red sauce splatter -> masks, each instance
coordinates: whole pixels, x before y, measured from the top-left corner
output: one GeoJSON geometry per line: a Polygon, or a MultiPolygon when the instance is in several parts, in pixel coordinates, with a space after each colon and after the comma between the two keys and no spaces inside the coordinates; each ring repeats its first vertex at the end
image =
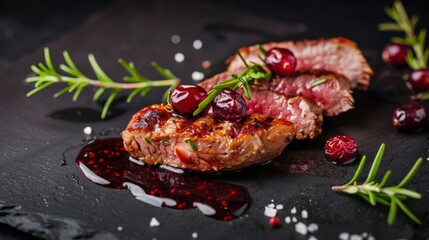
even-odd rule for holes
{"type": "Polygon", "coordinates": [[[167,198],[175,201],[176,205],[167,205],[163,202],[162,206],[178,209],[188,209],[197,207],[201,210],[203,208],[210,210],[204,213],[210,217],[221,220],[227,221],[239,216],[246,210],[250,203],[250,197],[248,192],[244,187],[227,183],[222,183],[208,180],[205,176],[188,173],[179,174],[156,167],[141,165],[134,163],[129,160],[129,154],[125,151],[121,138],[109,138],[107,139],[95,140],[91,142],[83,148],[75,160],[86,176],[96,184],[106,187],[120,189],[125,189],[124,183],[132,183],[144,190],[145,194],[153,196],[160,199],[167,198]]]}

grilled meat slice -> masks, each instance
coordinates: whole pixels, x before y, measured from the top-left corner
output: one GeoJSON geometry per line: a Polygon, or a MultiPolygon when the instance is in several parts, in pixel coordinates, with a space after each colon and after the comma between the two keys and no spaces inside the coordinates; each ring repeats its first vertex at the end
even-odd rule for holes
{"type": "MultiPolygon", "coordinates": [[[[322,70],[310,70],[312,71],[299,72],[299,71],[289,76],[283,77],[276,77],[272,79],[257,82],[265,88],[277,93],[289,96],[303,96],[315,102],[323,111],[323,115],[328,116],[334,116],[353,108],[354,99],[352,97],[349,83],[345,77],[335,73],[322,70]],[[323,79],[327,80],[322,84],[316,86],[312,86],[313,81],[323,79]]],[[[207,91],[213,88],[213,86],[231,77],[228,71],[217,75],[198,84],[207,90],[207,91]]]]}
{"type": "MultiPolygon", "coordinates": [[[[361,51],[357,48],[356,43],[343,37],[315,40],[309,40],[294,42],[291,41],[266,43],[262,45],[266,50],[275,47],[287,48],[293,52],[297,59],[297,65],[296,70],[303,71],[315,69],[326,70],[338,73],[345,76],[349,81],[352,88],[367,89],[370,79],[373,74],[372,70],[363,56],[361,51]]],[[[252,62],[261,63],[261,61],[258,57],[261,53],[257,46],[251,46],[242,48],[238,51],[248,63],[252,62]]],[[[237,54],[229,59],[228,70],[236,72],[243,69],[243,62],[237,54]]]]}
{"type": "Polygon", "coordinates": [[[334,116],[347,111],[353,108],[354,100],[351,94],[350,85],[346,78],[338,74],[321,70],[311,70],[313,71],[301,72],[296,72],[292,75],[284,77],[277,77],[261,82],[265,86],[272,91],[289,96],[303,96],[314,101],[322,110],[324,116],[334,116]],[[324,82],[318,85],[312,86],[313,83],[318,80],[324,80],[324,82]]]}
{"type": "Polygon", "coordinates": [[[197,118],[185,118],[172,113],[167,105],[152,105],[142,109],[132,117],[126,129],[121,133],[125,148],[133,158],[139,159],[145,163],[151,165],[163,164],[174,167],[200,171],[214,171],[231,170],[269,161],[279,155],[292,139],[295,133],[293,124],[283,119],[276,119],[260,114],[252,114],[240,121],[219,121],[209,116],[204,116],[197,118]]]}
{"type": "Polygon", "coordinates": [[[267,90],[253,90],[251,100],[246,100],[248,105],[248,109],[246,113],[250,114],[255,113],[261,113],[273,117],[286,119],[294,124],[296,133],[295,138],[299,140],[303,140],[308,138],[313,139],[319,135],[322,131],[323,117],[321,109],[312,101],[304,97],[300,96],[290,97],[267,90]]]}

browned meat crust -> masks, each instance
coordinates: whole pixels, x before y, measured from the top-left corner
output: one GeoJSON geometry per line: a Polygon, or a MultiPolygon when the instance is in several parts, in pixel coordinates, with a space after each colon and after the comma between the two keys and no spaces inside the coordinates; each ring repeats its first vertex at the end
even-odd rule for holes
{"type": "Polygon", "coordinates": [[[240,121],[220,121],[208,116],[196,118],[185,118],[172,113],[167,105],[152,105],[142,109],[132,117],[126,129],[121,133],[125,148],[133,158],[139,159],[147,164],[153,165],[163,164],[178,168],[184,168],[199,171],[218,171],[235,169],[269,161],[279,155],[292,139],[295,133],[293,124],[283,119],[276,119],[260,114],[252,114],[240,121]]]}

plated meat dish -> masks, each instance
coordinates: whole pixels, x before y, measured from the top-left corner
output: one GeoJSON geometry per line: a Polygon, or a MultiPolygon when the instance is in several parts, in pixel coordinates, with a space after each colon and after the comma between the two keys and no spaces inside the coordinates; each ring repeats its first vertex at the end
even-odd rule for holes
{"type": "Polygon", "coordinates": [[[277,119],[259,114],[252,114],[239,121],[220,121],[208,116],[204,116],[197,118],[185,118],[172,113],[168,105],[153,105],[144,108],[135,114],[131,119],[126,129],[121,133],[125,148],[133,157],[151,165],[163,164],[174,167],[200,171],[210,171],[231,170],[269,161],[279,155],[292,139],[295,133],[293,124],[283,119],[277,119]]]}
{"type": "Polygon", "coordinates": [[[253,46],[239,49],[239,54],[230,58],[227,71],[218,74],[196,85],[180,85],[170,92],[170,104],[157,104],[143,108],[132,117],[126,129],[121,133],[125,148],[132,157],[150,165],[167,165],[173,167],[205,172],[231,170],[269,161],[278,156],[294,137],[298,140],[313,139],[322,133],[323,116],[331,117],[352,109],[354,101],[351,88],[366,89],[373,73],[360,51],[352,41],[340,37],[336,38],[309,41],[272,43],[262,44],[263,49],[253,46]],[[283,48],[272,54],[288,54],[291,58],[274,67],[285,67],[283,74],[274,71],[260,56],[264,49],[275,49],[279,47],[283,48]],[[198,112],[202,104],[205,108],[198,112]],[[271,74],[264,75],[271,69],[271,74]]]}

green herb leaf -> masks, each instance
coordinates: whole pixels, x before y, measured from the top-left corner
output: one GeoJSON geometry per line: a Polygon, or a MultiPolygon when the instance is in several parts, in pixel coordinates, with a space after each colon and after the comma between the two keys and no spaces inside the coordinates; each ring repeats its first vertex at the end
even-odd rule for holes
{"type": "Polygon", "coordinates": [[[198,149],[192,140],[188,138],[184,139],[184,142],[188,144],[189,144],[193,151],[197,151],[198,149]]]}
{"type": "Polygon", "coordinates": [[[67,51],[63,52],[65,64],[60,64],[59,68],[64,74],[56,71],[50,56],[49,48],[44,48],[44,55],[45,63],[40,63],[36,65],[32,65],[31,70],[38,75],[29,77],[24,80],[28,83],[34,83],[34,89],[27,93],[28,97],[54,84],[60,83],[68,85],[54,94],[54,99],[67,93],[73,93],[73,101],[76,101],[84,89],[90,86],[94,86],[98,88],[93,96],[93,101],[97,101],[106,90],[112,90],[103,107],[101,116],[104,120],[106,116],[109,108],[116,97],[122,90],[132,90],[126,101],[129,102],[138,94],[144,96],[154,87],[158,87],[167,86],[172,87],[177,85],[180,81],[168,70],[153,62],[154,68],[164,76],[170,77],[165,80],[150,80],[142,76],[135,67],[133,62],[129,62],[119,59],[119,63],[130,75],[124,77],[125,82],[116,82],[107,75],[101,68],[92,54],[89,54],[88,59],[91,67],[98,79],[90,79],[78,69],[67,51]]]}
{"type": "Polygon", "coordinates": [[[327,80],[326,78],[320,78],[318,79],[317,79],[311,82],[310,85],[312,88],[321,84],[325,83],[327,80]]]}
{"type": "Polygon", "coordinates": [[[382,143],[375,157],[367,178],[363,184],[357,184],[356,180],[359,176],[365,164],[366,159],[364,155],[352,179],[346,184],[342,186],[333,186],[332,190],[337,191],[341,191],[348,194],[359,196],[369,203],[374,206],[378,203],[389,207],[389,213],[387,219],[389,225],[393,224],[396,218],[398,206],[411,220],[421,225],[421,221],[407,208],[403,202],[409,198],[419,199],[423,196],[419,193],[405,188],[403,188],[411,179],[416,173],[418,169],[422,164],[423,158],[419,158],[405,177],[398,185],[389,187],[384,187],[393,172],[389,169],[384,175],[381,182],[377,183],[375,179],[379,167],[384,153],[385,145],[382,143]]]}

